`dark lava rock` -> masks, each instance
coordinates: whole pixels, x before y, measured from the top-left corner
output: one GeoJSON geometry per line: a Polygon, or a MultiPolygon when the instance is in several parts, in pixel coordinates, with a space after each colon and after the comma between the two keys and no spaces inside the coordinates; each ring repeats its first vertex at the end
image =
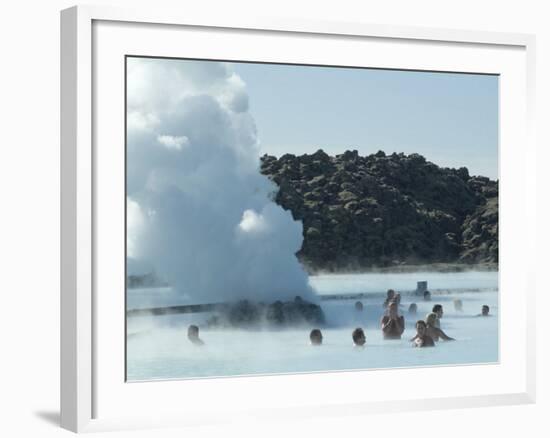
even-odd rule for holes
{"type": "Polygon", "coordinates": [[[461,253],[460,257],[461,261],[468,263],[481,263],[494,262],[498,261],[498,198],[495,197],[490,199],[484,204],[477,208],[472,214],[467,217],[462,226],[462,236],[461,253]]]}
{"type": "Polygon", "coordinates": [[[279,158],[266,155],[262,157],[261,171],[280,187],[274,201],[291,212],[294,218],[303,222],[304,242],[297,256],[309,271],[375,268],[403,264],[457,263],[498,263],[498,183],[482,176],[471,176],[466,168],[453,169],[439,167],[418,154],[386,154],[382,151],[363,157],[353,150],[333,157],[319,149],[315,154],[298,156],[286,154],[279,158]]]}
{"type": "Polygon", "coordinates": [[[279,327],[287,326],[312,325],[321,325],[325,323],[325,316],[321,307],[317,304],[309,302],[298,297],[291,301],[277,301],[268,304],[264,303],[257,303],[245,300],[220,306],[216,315],[209,320],[208,324],[211,326],[217,326],[249,328],[265,325],[279,327]]]}

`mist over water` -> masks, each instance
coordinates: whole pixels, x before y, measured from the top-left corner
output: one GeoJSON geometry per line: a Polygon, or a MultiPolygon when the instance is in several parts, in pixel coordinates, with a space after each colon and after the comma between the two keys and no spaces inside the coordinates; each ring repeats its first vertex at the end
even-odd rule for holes
{"type": "Polygon", "coordinates": [[[334,293],[334,282],[338,282],[338,293],[344,294],[349,293],[365,293],[385,295],[388,289],[394,289],[403,295],[407,295],[414,292],[419,281],[427,281],[428,287],[432,294],[438,296],[451,289],[455,293],[464,290],[498,290],[498,273],[494,271],[481,272],[477,271],[451,272],[439,272],[419,271],[418,272],[392,273],[335,274],[326,274],[310,277],[309,282],[318,294],[322,295],[334,293]]]}
{"type": "Polygon", "coordinates": [[[254,120],[248,111],[248,99],[244,82],[223,63],[171,60],[128,58],[127,95],[127,220],[128,274],[151,268],[177,292],[189,296],[192,302],[208,302],[231,301],[245,298],[259,300],[290,299],[297,295],[310,300],[316,299],[306,274],[294,255],[302,246],[302,224],[272,201],[276,186],[259,172],[259,147],[254,120]]]}
{"type": "MultiPolygon", "coordinates": [[[[354,307],[355,299],[337,299],[322,302],[328,323],[321,327],[324,344],[320,347],[309,346],[309,327],[290,327],[276,330],[270,329],[247,330],[210,327],[206,324],[209,314],[188,314],[132,317],[128,321],[128,380],[141,380],[306,372],[322,371],[487,363],[495,363],[499,358],[498,335],[499,308],[497,284],[498,273],[472,273],[464,277],[468,280],[460,284],[460,273],[426,273],[425,277],[435,288],[449,289],[450,293],[434,294],[432,302],[424,302],[420,296],[404,294],[400,311],[405,317],[405,333],[400,341],[384,341],[380,327],[380,319],[384,313],[382,303],[385,297],[378,290],[388,282],[407,287],[415,277],[410,274],[351,274],[312,277],[321,294],[367,292],[361,301],[364,305],[363,312],[357,312],[354,307]],[[440,326],[450,336],[455,338],[456,342],[439,342],[434,349],[417,349],[408,341],[414,336],[416,320],[425,318],[435,303],[444,305],[444,313],[440,326]],[[199,324],[205,347],[197,348],[186,339],[186,331],[189,324],[199,324]],[[367,340],[366,348],[359,350],[352,346],[351,333],[355,327],[363,327],[367,340]],[[489,305],[493,316],[488,318],[477,318],[483,304],[489,305]],[[463,311],[457,311],[452,303],[457,297],[463,301],[463,311]],[[417,314],[411,315],[407,310],[411,301],[418,304],[417,314]]],[[[151,291],[150,299],[174,300],[167,287],[157,294],[151,291]]],[[[143,301],[145,290],[130,290],[138,299],[135,304],[143,301]]],[[[149,304],[167,304],[163,301],[149,304]]]]}

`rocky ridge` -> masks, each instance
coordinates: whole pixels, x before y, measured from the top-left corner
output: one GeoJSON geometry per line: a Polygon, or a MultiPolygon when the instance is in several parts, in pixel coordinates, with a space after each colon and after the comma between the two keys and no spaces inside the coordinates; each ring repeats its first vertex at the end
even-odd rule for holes
{"type": "Polygon", "coordinates": [[[310,272],[321,271],[360,270],[380,267],[440,263],[477,264],[481,263],[496,267],[498,260],[498,182],[482,176],[470,176],[466,168],[453,169],[440,167],[418,154],[386,154],[382,151],[361,157],[355,149],[333,157],[319,150],[313,154],[296,155],[286,154],[278,158],[265,154],[261,159],[261,171],[279,186],[273,199],[284,208],[291,211],[294,218],[303,222],[303,245],[297,256],[310,272]]]}

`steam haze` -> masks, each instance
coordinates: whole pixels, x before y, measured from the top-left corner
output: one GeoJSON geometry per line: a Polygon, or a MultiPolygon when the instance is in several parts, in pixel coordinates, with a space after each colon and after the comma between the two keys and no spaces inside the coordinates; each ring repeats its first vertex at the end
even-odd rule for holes
{"type": "Polygon", "coordinates": [[[193,302],[219,302],[245,298],[270,301],[298,296],[313,299],[306,274],[295,255],[302,245],[302,224],[271,200],[277,187],[259,172],[259,149],[255,124],[248,110],[248,97],[244,83],[225,63],[171,60],[127,58],[127,226],[128,268],[130,275],[135,267],[149,267],[178,291],[189,295],[193,302]]]}

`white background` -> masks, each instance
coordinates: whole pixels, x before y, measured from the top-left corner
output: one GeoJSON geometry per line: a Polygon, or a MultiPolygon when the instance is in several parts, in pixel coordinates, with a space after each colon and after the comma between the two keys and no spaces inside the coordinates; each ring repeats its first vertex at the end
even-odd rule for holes
{"type": "MultiPolygon", "coordinates": [[[[50,437],[70,434],[57,428],[59,395],[59,57],[59,10],[73,3],[59,0],[42,2],[32,0],[3,5],[0,21],[0,113],[0,185],[2,205],[0,216],[1,291],[0,310],[0,436],[50,437]]],[[[351,21],[502,31],[535,33],[538,39],[537,70],[537,125],[539,146],[538,171],[541,199],[546,197],[549,175],[544,166],[549,160],[548,141],[550,57],[550,14],[545,10],[543,1],[502,2],[490,0],[432,1],[391,0],[382,2],[340,0],[326,3],[286,0],[259,2],[236,0],[221,2],[203,1],[201,6],[181,1],[156,1],[155,5],[187,7],[227,15],[239,14],[351,21]]],[[[549,304],[548,294],[540,287],[537,305],[540,330],[538,338],[538,401],[536,405],[465,410],[372,415],[361,417],[315,419],[265,425],[251,423],[217,427],[203,427],[190,430],[172,430],[111,433],[105,436],[225,436],[315,436],[323,437],[391,435],[422,436],[432,433],[449,437],[469,435],[512,436],[524,435],[543,436],[549,434],[550,386],[547,374],[550,343],[541,336],[548,331],[542,324],[542,317],[549,304]]],[[[538,271],[546,272],[548,258],[546,248],[550,248],[545,220],[549,208],[541,203],[539,208],[538,271]]],[[[133,0],[95,3],[134,5],[151,3],[133,0]]]]}

